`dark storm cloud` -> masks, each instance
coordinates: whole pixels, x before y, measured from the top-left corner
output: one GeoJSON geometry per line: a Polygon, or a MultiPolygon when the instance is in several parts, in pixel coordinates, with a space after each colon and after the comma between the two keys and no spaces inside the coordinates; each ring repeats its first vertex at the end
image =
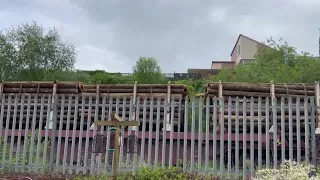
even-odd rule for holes
{"type": "Polygon", "coordinates": [[[160,63],[165,70],[170,71],[176,70],[183,71],[190,67],[196,67],[205,68],[210,66],[210,61],[215,59],[220,60],[228,60],[230,52],[238,34],[243,33],[260,41],[264,41],[270,36],[283,36],[296,45],[301,47],[306,50],[314,52],[316,45],[317,40],[306,44],[308,38],[316,40],[315,32],[319,29],[311,23],[315,18],[316,14],[320,15],[315,7],[320,5],[314,1],[315,4],[307,4],[302,1],[253,1],[249,0],[235,1],[225,1],[221,2],[206,0],[199,1],[189,0],[173,0],[150,1],[146,0],[142,1],[135,0],[129,1],[122,0],[86,1],[78,1],[74,0],[73,2],[86,11],[90,19],[102,24],[108,24],[112,27],[113,33],[113,42],[112,47],[118,50],[121,54],[125,54],[133,60],[143,55],[154,56],[159,59],[160,63]],[[302,34],[305,25],[311,33],[302,34]]]}
{"type": "Polygon", "coordinates": [[[201,1],[194,3],[196,1],[171,1],[165,0],[163,1],[101,1],[97,4],[90,1],[84,1],[78,5],[87,11],[88,15],[98,23],[108,23],[112,27],[114,38],[112,46],[120,52],[125,52],[125,54],[135,60],[140,56],[153,56],[157,58],[166,71],[172,71],[176,70],[180,71],[186,71],[188,67],[201,67],[205,68],[210,66],[210,62],[214,57],[217,51],[215,47],[219,47],[224,38],[217,34],[223,34],[223,29],[217,25],[210,23],[208,14],[213,5],[208,1],[201,1]]]}
{"type": "Polygon", "coordinates": [[[237,37],[241,33],[260,41],[265,41],[269,36],[282,37],[295,47],[313,53],[317,53],[318,45],[318,34],[320,11],[320,0],[314,0],[305,1],[299,0],[272,0],[268,1],[256,0],[221,1],[199,0],[125,0],[46,0],[24,0],[12,1],[5,0],[0,11],[1,29],[11,24],[17,24],[23,22],[35,20],[47,27],[56,26],[63,38],[76,44],[79,50],[77,67],[83,69],[104,69],[110,71],[130,71],[136,60],[141,56],[152,56],[158,59],[164,72],[184,72],[189,68],[210,68],[211,60],[230,60],[229,56],[237,37]]]}

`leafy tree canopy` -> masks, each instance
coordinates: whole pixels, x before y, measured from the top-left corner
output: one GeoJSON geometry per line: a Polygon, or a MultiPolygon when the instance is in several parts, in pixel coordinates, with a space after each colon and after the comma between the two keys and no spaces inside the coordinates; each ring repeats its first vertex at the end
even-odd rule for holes
{"type": "Polygon", "coordinates": [[[152,57],[140,57],[136,64],[133,68],[133,78],[140,83],[146,83],[148,84],[153,83],[163,83],[165,79],[162,74],[161,71],[160,67],[156,59],[152,57]]]}
{"type": "Polygon", "coordinates": [[[69,72],[74,70],[74,64],[76,60],[76,51],[73,44],[61,41],[61,38],[56,29],[50,29],[46,31],[39,25],[35,22],[30,24],[26,23],[19,26],[6,29],[0,32],[0,78],[3,80],[31,80],[35,81],[40,80],[63,79],[61,72],[69,72]]]}
{"type": "Polygon", "coordinates": [[[277,83],[313,83],[320,79],[320,71],[316,70],[320,68],[320,62],[318,58],[312,56],[308,53],[302,52],[301,53],[297,52],[296,48],[289,46],[287,42],[284,42],[281,38],[277,41],[273,40],[272,37],[264,44],[268,46],[259,49],[255,60],[246,65],[240,64],[234,69],[223,69],[217,76],[210,78],[215,81],[221,80],[221,81],[244,82],[249,82],[260,83],[273,81],[277,83]]]}

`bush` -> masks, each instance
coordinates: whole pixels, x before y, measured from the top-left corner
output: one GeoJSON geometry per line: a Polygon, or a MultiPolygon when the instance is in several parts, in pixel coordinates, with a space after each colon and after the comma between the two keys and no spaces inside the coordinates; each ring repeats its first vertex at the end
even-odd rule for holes
{"type": "MultiPolygon", "coordinates": [[[[216,179],[209,175],[194,173],[182,172],[184,171],[180,168],[174,168],[176,167],[168,168],[159,168],[145,167],[141,167],[139,171],[135,172],[131,172],[120,174],[117,179],[120,180],[158,180],[162,179],[169,180],[187,180],[191,179],[196,180],[212,180],[216,179]]],[[[74,179],[78,180],[82,180],[81,179],[85,180],[106,179],[112,179],[112,177],[100,176],[89,176],[85,177],[81,176],[74,179]]]]}
{"type": "Polygon", "coordinates": [[[257,180],[270,180],[268,179],[277,180],[308,180],[306,179],[313,180],[320,179],[320,176],[316,173],[316,169],[311,165],[306,165],[297,163],[293,161],[289,160],[290,161],[285,161],[281,163],[279,169],[264,169],[257,171],[256,175],[254,179],[257,180]]]}

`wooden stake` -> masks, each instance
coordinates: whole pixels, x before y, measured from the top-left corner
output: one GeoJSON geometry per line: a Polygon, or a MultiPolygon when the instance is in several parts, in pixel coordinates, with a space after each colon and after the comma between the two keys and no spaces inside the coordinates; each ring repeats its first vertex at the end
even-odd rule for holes
{"type": "Polygon", "coordinates": [[[137,121],[122,121],[122,118],[116,114],[113,114],[112,119],[113,120],[107,121],[95,121],[94,124],[96,126],[112,126],[116,128],[114,139],[114,148],[113,167],[113,171],[114,179],[117,179],[118,174],[119,170],[119,163],[120,145],[119,141],[120,139],[120,127],[123,126],[139,126],[141,122],[137,121]]]}
{"type": "Polygon", "coordinates": [[[120,131],[119,126],[115,127],[117,128],[115,132],[114,141],[114,147],[115,147],[113,159],[114,159],[113,170],[114,179],[117,179],[119,168],[119,155],[120,147],[119,143],[120,135],[120,131]]]}

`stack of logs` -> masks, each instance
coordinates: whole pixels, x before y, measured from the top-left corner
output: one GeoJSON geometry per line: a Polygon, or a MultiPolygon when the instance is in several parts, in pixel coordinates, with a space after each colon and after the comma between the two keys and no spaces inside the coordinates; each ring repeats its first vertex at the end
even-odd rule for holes
{"type": "MultiPolygon", "coordinates": [[[[228,119],[231,118],[231,127],[232,132],[236,132],[236,121],[239,120],[239,132],[241,133],[246,128],[246,132],[250,132],[251,106],[251,102],[253,102],[253,110],[254,132],[258,132],[259,108],[260,106],[262,132],[265,133],[269,130],[265,127],[267,122],[266,109],[268,106],[269,114],[269,129],[273,124],[272,94],[276,100],[277,108],[277,125],[278,129],[281,129],[281,102],[283,102],[284,109],[283,116],[285,127],[285,131],[289,132],[289,109],[291,109],[293,130],[295,133],[297,124],[295,116],[296,118],[297,106],[296,108],[297,97],[300,97],[300,107],[298,107],[298,114],[300,111],[300,131],[304,133],[305,111],[304,102],[306,97],[307,102],[308,122],[310,121],[311,113],[310,97],[315,96],[315,84],[275,84],[273,89],[271,84],[260,84],[238,83],[211,83],[206,86],[205,96],[212,98],[216,97],[218,104],[223,102],[219,102],[219,97],[223,97],[224,108],[223,109],[223,115],[220,114],[219,107],[217,110],[218,126],[221,122],[223,116],[225,131],[228,131],[228,119]],[[244,111],[246,114],[246,127],[243,126],[244,118],[244,111]],[[246,97],[246,101],[245,112],[243,109],[243,101],[246,97]],[[228,113],[228,107],[231,107],[230,116],[228,113]],[[238,100],[238,110],[236,107],[237,98],[238,100]],[[237,109],[239,114],[237,119],[236,113],[237,109]],[[290,97],[292,103],[289,102],[290,97]],[[261,103],[259,104],[259,98],[261,103]]],[[[213,108],[210,109],[210,114],[213,114],[213,108]]]]}
{"type": "Polygon", "coordinates": [[[32,94],[53,94],[54,88],[55,84],[56,86],[56,94],[77,94],[81,92],[80,86],[81,88],[81,86],[79,82],[50,82],[40,81],[35,82],[32,81],[28,82],[3,82],[2,85],[2,93],[13,94],[19,94],[23,93],[32,94]]]}
{"type": "MultiPolygon", "coordinates": [[[[108,117],[110,106],[112,108],[111,112],[118,113],[121,117],[122,115],[125,120],[129,120],[130,114],[130,100],[133,105],[132,107],[136,107],[136,106],[140,109],[132,108],[132,112],[131,117],[142,122],[144,118],[143,114],[145,110],[146,128],[147,131],[149,128],[149,124],[152,111],[152,124],[153,124],[152,128],[154,131],[156,127],[157,113],[157,104],[159,99],[160,107],[159,117],[160,121],[160,128],[162,128],[164,122],[165,116],[165,112],[164,103],[169,100],[171,105],[172,100],[175,103],[173,123],[174,125],[174,130],[178,128],[179,116],[182,120],[184,116],[184,108],[179,108],[179,104],[180,102],[183,106],[185,102],[185,98],[188,94],[186,86],[177,84],[108,84],[104,85],[84,85],[82,93],[86,97],[85,100],[88,104],[90,100],[95,103],[97,95],[99,95],[99,105],[106,101],[105,113],[105,117],[108,117]],[[172,98],[168,100],[168,96],[172,98]],[[153,102],[151,105],[152,99],[153,96],[153,102]],[[135,115],[137,113],[140,115],[135,115]]],[[[92,121],[94,117],[95,107],[91,106],[91,110],[92,121]]],[[[99,118],[101,118],[102,112],[102,107],[99,107],[99,118]]],[[[179,126],[183,125],[183,121],[181,121],[179,126]]],[[[141,130],[143,128],[142,123],[140,127],[141,130]]],[[[171,122],[171,117],[170,120],[166,120],[171,122]]],[[[85,111],[88,112],[87,108],[85,111]]],[[[171,114],[169,109],[170,116],[171,114]]]]}
{"type": "MultiPolygon", "coordinates": [[[[76,129],[80,129],[81,120],[83,119],[83,129],[85,130],[89,128],[86,122],[90,121],[89,126],[91,126],[94,120],[103,118],[102,114],[104,113],[104,119],[108,119],[110,107],[112,113],[117,113],[121,116],[124,115],[125,120],[129,120],[130,102],[134,105],[138,103],[139,110],[132,108],[132,118],[135,118],[133,113],[138,112],[138,120],[143,121],[144,104],[148,105],[145,107],[146,117],[146,129],[149,129],[150,113],[150,109],[151,97],[154,97],[153,108],[153,128],[155,131],[157,115],[157,100],[160,99],[160,126],[161,128],[165,118],[164,103],[168,95],[174,99],[176,105],[174,111],[174,118],[175,130],[177,127],[179,117],[184,117],[184,108],[179,109],[177,103],[184,104],[186,94],[188,94],[186,86],[174,84],[155,85],[135,84],[86,85],[76,82],[7,82],[2,83],[2,94],[5,98],[3,116],[4,118],[3,127],[6,127],[6,120],[8,119],[10,130],[16,118],[15,129],[19,128],[20,117],[22,121],[22,130],[26,127],[29,107],[29,128],[31,128],[34,117],[36,123],[35,128],[39,128],[40,116],[43,120],[41,128],[46,127],[46,120],[50,117],[50,113],[53,109],[51,105],[53,94],[57,95],[57,128],[67,129],[68,125],[71,130],[76,122],[76,129]],[[15,108],[15,101],[19,102],[15,108]],[[21,111],[22,102],[23,100],[23,108],[21,111]],[[30,102],[30,106],[28,106],[28,99],[30,102]],[[94,110],[98,107],[97,112],[94,110]],[[66,125],[68,121],[70,124],[66,125]]],[[[179,125],[183,124],[183,120],[179,125]]]]}
{"type": "MultiPolygon", "coordinates": [[[[50,120],[50,112],[52,109],[51,103],[53,102],[53,93],[58,95],[62,94],[67,95],[77,94],[81,91],[79,82],[34,82],[5,82],[1,83],[1,94],[4,98],[3,111],[1,115],[3,115],[3,128],[6,128],[8,121],[8,128],[11,129],[13,128],[18,129],[20,124],[22,129],[28,127],[29,129],[33,128],[37,129],[41,126],[42,130],[46,126],[46,122],[49,117],[50,120]],[[35,122],[33,127],[32,121],[35,122]]],[[[61,103],[61,99],[58,99],[58,104],[61,103]]]]}

